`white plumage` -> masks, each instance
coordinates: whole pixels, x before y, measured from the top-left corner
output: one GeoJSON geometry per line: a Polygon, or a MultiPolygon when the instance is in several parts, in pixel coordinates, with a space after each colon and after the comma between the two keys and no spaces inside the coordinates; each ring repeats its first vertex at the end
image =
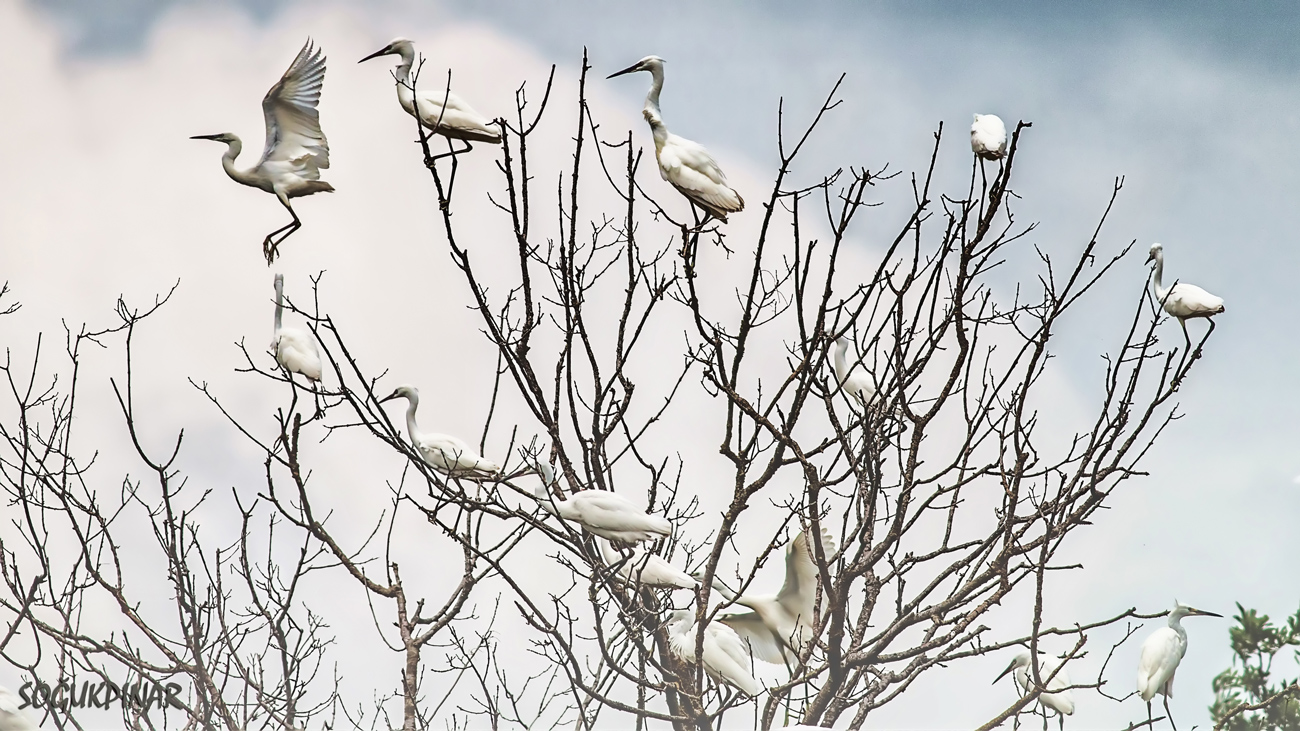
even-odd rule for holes
{"type": "Polygon", "coordinates": [[[236,182],[272,193],[291,214],[292,222],[268,234],[263,244],[268,265],[275,259],[278,245],[302,226],[290,203],[290,199],[320,192],[332,192],[335,188],[320,179],[320,170],[329,168],[328,144],[319,124],[318,108],[326,69],[324,55],[308,40],[281,79],[268,92],[262,102],[266,131],[266,143],[260,162],[247,170],[237,170],[233,163],[242,150],[242,140],[234,134],[199,135],[191,138],[219,141],[229,146],[222,160],[224,171],[236,182]],[[278,240],[273,237],[284,232],[278,240]]]}
{"type": "Polygon", "coordinates": [[[401,385],[393,393],[381,400],[380,403],[399,398],[407,398],[406,422],[411,442],[424,461],[436,470],[450,476],[472,479],[487,479],[500,472],[500,467],[495,463],[481,456],[462,440],[453,436],[439,433],[422,433],[417,424],[415,416],[419,401],[419,390],[409,385],[401,385]]]}
{"type": "Polygon", "coordinates": [[[650,553],[635,546],[620,554],[607,540],[598,539],[604,560],[609,567],[617,567],[616,574],[625,581],[653,587],[694,589],[700,584],[695,578],[670,564],[658,555],[650,553]]]}
{"type": "Polygon", "coordinates": [[[678,191],[713,217],[726,223],[728,214],[743,210],[744,202],[740,194],[727,184],[725,175],[710,154],[702,145],[669,132],[662,119],[659,101],[664,79],[663,60],[656,56],[647,56],[628,68],[610,75],[609,78],[639,71],[649,71],[652,75],[652,84],[643,107],[643,115],[651,128],[661,177],[675,187],[678,191]]]}
{"type": "Polygon", "coordinates": [[[274,280],[276,303],[274,319],[274,333],[271,348],[279,364],[291,373],[298,373],[313,381],[319,381],[322,374],[322,364],[317,344],[307,332],[282,325],[283,301],[283,274],[277,274],[274,280]]]}
{"type": "MultiPolygon", "coordinates": [[[[702,663],[705,673],[716,682],[729,685],[752,697],[762,692],[762,687],[751,673],[752,662],[744,642],[733,630],[715,620],[706,626],[703,641],[702,663]]],[[[668,628],[670,648],[676,656],[689,662],[695,662],[696,627],[693,612],[689,610],[677,610],[670,616],[668,628]]]]}
{"type": "Polygon", "coordinates": [[[400,55],[401,61],[394,73],[399,103],[405,111],[420,120],[421,124],[435,133],[448,138],[499,144],[503,138],[498,123],[479,113],[459,97],[445,89],[432,91],[413,91],[410,73],[415,57],[412,41],[398,37],[382,49],[362,59],[359,63],[386,55],[400,55]]]}
{"type": "MultiPolygon", "coordinates": [[[[1069,688],[1071,684],[1068,673],[1064,668],[1056,670],[1060,663],[1040,660],[1038,670],[1040,679],[1046,680],[1050,675],[1052,679],[1046,681],[1046,691],[1039,695],[1038,702],[1043,706],[1054,710],[1061,714],[1060,722],[1063,728],[1063,716],[1072,715],[1075,708],[1072,692],[1069,688]]],[[[1022,652],[1015,656],[1011,664],[994,680],[994,684],[1007,674],[1012,673],[1013,678],[1023,695],[1029,695],[1035,688],[1030,668],[1030,652],[1022,652]]]]}
{"type": "Polygon", "coordinates": [[[1197,609],[1183,605],[1177,601],[1168,616],[1168,625],[1153,632],[1142,644],[1137,677],[1137,691],[1147,704],[1149,720],[1151,716],[1151,699],[1158,693],[1163,695],[1165,711],[1169,716],[1168,697],[1172,696],[1174,675],[1187,649],[1187,634],[1181,624],[1181,619],[1190,616],[1204,616],[1221,617],[1221,615],[1197,609]]]}
{"type": "MultiPolygon", "coordinates": [[[[1150,248],[1147,263],[1155,261],[1153,284],[1157,300],[1168,314],[1178,319],[1189,342],[1190,338],[1187,334],[1185,320],[1192,318],[1202,317],[1209,319],[1214,315],[1225,311],[1224,300],[1197,286],[1180,281],[1168,288],[1163,287],[1163,276],[1164,258],[1162,245],[1154,242],[1150,248]]],[[[1210,320],[1211,330],[1214,323],[1210,320]]]]}
{"type": "Polygon", "coordinates": [[[1005,155],[1007,144],[1007,133],[1005,125],[999,116],[975,114],[971,130],[971,146],[974,153],[981,158],[992,160],[1000,159],[1005,155]]]}
{"type": "Polygon", "coordinates": [[[20,710],[21,703],[20,698],[7,688],[0,686],[0,731],[36,731],[37,726],[30,721],[20,710]]]}
{"type": "MultiPolygon", "coordinates": [[[[815,612],[818,572],[806,532],[801,531],[786,547],[786,577],[780,592],[774,596],[738,595],[716,581],[715,586],[728,600],[754,610],[750,612],[721,615],[718,619],[735,630],[748,641],[755,657],[774,664],[792,663],[812,638],[812,632],[816,619],[815,612]]],[[[823,529],[821,542],[824,554],[828,559],[836,552],[836,542],[827,530],[823,529]]],[[[823,595],[822,610],[826,610],[826,600],[823,595]]]]}
{"type": "Polygon", "coordinates": [[[850,344],[847,337],[842,336],[835,341],[834,366],[837,380],[846,396],[851,400],[855,400],[866,406],[876,397],[876,390],[871,377],[864,369],[850,364],[848,357],[850,344]]]}
{"type": "Polygon", "coordinates": [[[548,489],[556,483],[554,470],[547,462],[538,462],[536,466],[544,482],[535,489],[535,498],[543,509],[566,520],[576,522],[593,535],[627,544],[653,540],[671,535],[672,525],[667,519],[647,514],[628,499],[611,491],[594,489],[581,490],[564,500],[555,497],[548,489]]]}

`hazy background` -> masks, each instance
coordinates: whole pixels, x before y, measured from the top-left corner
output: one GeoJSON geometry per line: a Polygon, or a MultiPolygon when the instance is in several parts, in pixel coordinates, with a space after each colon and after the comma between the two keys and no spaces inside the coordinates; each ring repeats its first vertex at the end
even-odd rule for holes
{"type": "MultiPolygon", "coordinates": [[[[1020,220],[1041,222],[1030,242],[1067,255],[1085,243],[1118,175],[1127,180],[1102,241],[1112,250],[1136,238],[1139,250],[1116,274],[1115,303],[1069,321],[1057,353],[1062,403],[1085,403],[1097,391],[1102,365],[1097,357],[1146,275],[1142,252],[1153,240],[1165,243],[1169,275],[1202,285],[1228,302],[1212,344],[1180,396],[1186,416],[1171,427],[1144,465],[1152,474],[1128,488],[1074,549],[1087,568],[1058,583],[1052,610],[1063,621],[1088,621],[1133,606],[1161,610],[1177,599],[1228,615],[1236,600],[1278,617],[1300,603],[1296,517],[1300,514],[1297,337],[1289,302],[1299,258],[1296,247],[1300,114],[1300,10],[1285,3],[1102,3],[1079,5],[912,3],[686,3],[148,2],[144,0],[0,1],[0,273],[25,306],[20,315],[0,320],[0,343],[27,359],[39,330],[61,338],[61,322],[105,324],[118,293],[140,302],[182,280],[175,300],[142,337],[140,375],[149,431],[161,447],[181,426],[187,430],[186,468],[199,483],[221,490],[258,481],[260,461],[184,379],[211,382],[240,414],[257,421],[283,396],[232,377],[241,337],[257,352],[270,337],[270,275],[258,258],[260,238],[284,216],[270,196],[232,183],[219,169],[220,145],[186,140],[192,134],[237,131],[254,160],[263,135],[259,101],[309,34],[331,59],[321,109],[334,163],[326,177],[340,192],[295,203],[306,226],[281,249],[290,293],[305,291],[308,275],[326,269],[326,308],[355,335],[368,368],[392,370],[391,383],[441,384],[438,411],[423,417],[428,428],[477,435],[492,357],[464,306],[468,300],[434,229],[432,188],[411,147],[409,121],[397,108],[385,62],[354,63],[398,34],[413,38],[438,78],[451,65],[458,92],[485,113],[502,113],[522,80],[537,86],[556,62],[559,99],[570,100],[584,44],[599,77],[652,52],[669,60],[663,110],[672,129],[708,146],[755,208],[774,166],[776,105],[783,95],[792,120],[803,122],[843,71],[845,104],[831,116],[794,175],[803,183],[848,164],[916,171],[927,163],[932,131],[943,121],[948,141],[939,178],[960,184],[969,162],[963,143],[972,111],[1034,121],[1017,163],[1020,220]]],[[[913,700],[870,719],[870,728],[955,728],[978,724],[1010,702],[1011,688],[987,686],[1005,658],[918,683],[913,700]]],[[[1172,706],[1180,726],[1207,725],[1211,678],[1229,663],[1226,620],[1194,619],[1172,706]]],[[[90,357],[83,434],[104,434],[104,473],[130,455],[114,453],[107,375],[120,371],[117,353],[90,357]]],[[[644,78],[590,84],[594,109],[608,130],[633,128],[639,144],[650,142],[639,114],[644,78]]],[[[363,486],[373,459],[392,467],[393,454],[378,451],[332,462],[317,484],[342,506],[369,507],[363,486]]],[[[1119,706],[1079,692],[1071,728],[1116,727],[1142,715],[1139,700],[1119,706]]],[[[462,164],[461,220],[492,213],[480,194],[496,181],[488,159],[462,164]]],[[[1112,693],[1130,689],[1137,648],[1133,642],[1114,661],[1112,693]]],[[[871,233],[888,230],[888,217],[866,225],[861,260],[870,262],[871,233]]],[[[397,656],[366,669],[395,678],[397,656]]],[[[558,169],[565,151],[555,149],[538,164],[558,169]]],[[[883,199],[907,197],[901,183],[879,191],[883,199]]],[[[747,211],[732,225],[742,232],[758,218],[747,211]]],[[[567,140],[569,111],[554,134],[567,140]]],[[[1171,322],[1161,335],[1182,339],[1171,322]]]]}

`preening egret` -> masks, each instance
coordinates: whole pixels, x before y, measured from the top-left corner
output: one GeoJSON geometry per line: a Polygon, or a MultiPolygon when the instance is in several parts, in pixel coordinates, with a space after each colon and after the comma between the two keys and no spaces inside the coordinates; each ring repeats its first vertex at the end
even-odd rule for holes
{"type": "Polygon", "coordinates": [[[394,73],[399,103],[407,113],[417,118],[423,126],[444,137],[465,141],[467,148],[457,153],[472,150],[472,141],[500,144],[502,140],[502,132],[498,123],[482,115],[453,93],[445,89],[441,91],[415,91],[410,75],[415,56],[412,42],[404,38],[397,38],[381,49],[363,58],[358,63],[386,55],[399,55],[401,60],[394,73]]]}
{"type": "Polygon", "coordinates": [[[1175,604],[1168,616],[1168,626],[1157,629],[1142,643],[1137,679],[1137,690],[1148,707],[1148,720],[1151,720],[1151,700],[1158,692],[1164,696],[1164,707],[1172,727],[1176,730],[1168,705],[1168,699],[1172,694],[1173,681],[1176,670],[1187,649],[1187,633],[1181,625],[1181,618],[1192,616],[1202,616],[1221,617],[1222,615],[1185,606],[1175,600],[1175,604]]]}
{"type": "Polygon", "coordinates": [[[406,423],[411,441],[424,462],[438,471],[453,477],[476,479],[488,478],[500,472],[500,467],[495,463],[479,455],[465,442],[453,436],[437,433],[422,433],[417,424],[415,416],[419,401],[419,390],[410,385],[401,385],[393,393],[381,400],[381,403],[400,398],[407,398],[406,423]]]}
{"type": "Polygon", "coordinates": [[[544,482],[535,489],[535,499],[544,510],[561,518],[575,522],[591,533],[602,538],[632,544],[642,541],[651,541],[671,534],[672,524],[664,518],[647,514],[628,499],[611,491],[595,489],[582,490],[572,495],[566,500],[557,499],[548,489],[555,484],[554,469],[546,462],[537,462],[537,468],[544,482]]]}
{"type": "Polygon", "coordinates": [[[30,721],[20,710],[22,704],[20,698],[5,687],[0,686],[0,731],[36,731],[37,726],[30,721]]]}
{"type": "MultiPolygon", "coordinates": [[[[1044,692],[1037,697],[1040,705],[1058,711],[1058,720],[1062,729],[1064,716],[1072,714],[1075,708],[1071,690],[1068,688],[1071,684],[1067,671],[1063,668],[1056,670],[1060,663],[1040,660],[1038,667],[1039,677],[1045,681],[1050,675],[1052,679],[1046,681],[1046,690],[1051,692],[1044,692]]],[[[1004,671],[995,678],[995,683],[1010,672],[1022,695],[1029,695],[1035,687],[1030,667],[1030,653],[1026,651],[1018,654],[1004,671]]]]}
{"type": "Polygon", "coordinates": [[[264,254],[269,265],[278,253],[278,245],[302,225],[290,203],[290,199],[320,192],[332,192],[335,188],[320,179],[320,170],[329,168],[328,144],[319,124],[318,107],[326,69],[324,56],[309,39],[280,80],[268,92],[262,102],[266,131],[266,144],[261,158],[257,164],[245,170],[237,170],[233,163],[242,150],[242,141],[238,136],[228,133],[195,136],[190,139],[206,139],[225,143],[228,147],[222,161],[224,171],[236,182],[272,193],[291,214],[292,222],[268,234],[264,242],[264,254]],[[284,232],[278,240],[273,237],[284,232]]]}
{"type": "Polygon", "coordinates": [[[973,152],[982,159],[995,160],[1000,159],[1005,155],[1007,144],[1007,134],[1004,122],[996,115],[987,115],[975,114],[971,130],[971,144],[973,152]]]}
{"type": "Polygon", "coordinates": [[[663,68],[664,60],[656,56],[647,56],[628,68],[610,75],[609,78],[640,71],[649,71],[652,76],[652,83],[643,108],[643,114],[652,131],[661,176],[690,201],[723,222],[727,222],[727,214],[743,210],[744,202],[739,193],[727,185],[726,177],[710,154],[703,146],[669,132],[662,120],[659,103],[664,77],[663,68]]]}
{"type": "MultiPolygon", "coordinates": [[[[715,587],[729,601],[750,608],[751,612],[720,615],[718,620],[734,629],[748,641],[755,657],[773,664],[786,664],[794,662],[797,656],[812,639],[813,626],[816,622],[815,604],[818,581],[818,572],[806,532],[801,531],[786,547],[786,579],[780,591],[776,596],[760,596],[738,595],[719,582],[715,582],[715,587]]],[[[827,530],[822,529],[822,546],[827,559],[836,552],[836,542],[827,530]]],[[[826,600],[823,595],[822,610],[826,610],[826,600]]]]}
{"type": "Polygon", "coordinates": [[[835,341],[834,368],[837,380],[841,386],[843,391],[851,400],[855,400],[865,407],[875,398],[876,392],[872,377],[863,368],[851,367],[848,357],[850,344],[848,337],[842,336],[835,341]]]}
{"type": "Polygon", "coordinates": [[[635,547],[624,553],[620,553],[607,540],[597,539],[605,562],[611,567],[618,566],[617,573],[624,581],[654,587],[694,589],[700,584],[694,577],[674,567],[659,556],[635,547]]]}
{"type": "Polygon", "coordinates": [[[1179,320],[1190,348],[1190,337],[1187,332],[1185,322],[1189,318],[1203,317],[1209,320],[1211,332],[1215,326],[1211,316],[1225,311],[1223,299],[1211,294],[1198,286],[1183,282],[1179,282],[1168,288],[1163,287],[1162,279],[1164,263],[1163,246],[1154,242],[1150,248],[1147,263],[1154,261],[1154,276],[1153,283],[1156,296],[1165,311],[1179,320]]]}
{"type": "MultiPolygon", "coordinates": [[[[729,685],[752,697],[762,692],[762,687],[751,673],[752,662],[744,641],[729,627],[714,621],[706,626],[703,643],[702,663],[705,673],[716,682],[729,685]]],[[[677,610],[669,617],[668,631],[670,648],[676,656],[689,662],[695,662],[696,628],[693,611],[687,610],[677,610]]]]}
{"type": "Polygon", "coordinates": [[[271,349],[280,365],[291,373],[298,373],[313,381],[319,381],[322,373],[322,365],[317,344],[309,334],[296,328],[282,327],[283,299],[283,274],[276,274],[274,280],[276,299],[274,322],[274,333],[271,349]]]}

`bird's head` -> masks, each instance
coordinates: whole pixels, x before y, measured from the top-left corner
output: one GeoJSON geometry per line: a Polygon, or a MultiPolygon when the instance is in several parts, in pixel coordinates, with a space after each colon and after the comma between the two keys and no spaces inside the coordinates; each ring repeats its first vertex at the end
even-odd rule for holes
{"type": "Polygon", "coordinates": [[[1162,254],[1163,248],[1161,243],[1153,243],[1150,248],[1148,257],[1146,263],[1158,260],[1162,258],[1162,254]]]}
{"type": "Polygon", "coordinates": [[[1222,615],[1181,604],[1178,600],[1175,600],[1175,606],[1170,615],[1170,621],[1172,622],[1184,617],[1197,616],[1206,616],[1222,618],[1222,615]]]}
{"type": "Polygon", "coordinates": [[[239,142],[239,138],[235,135],[231,133],[218,133],[220,134],[206,135],[201,135],[191,136],[190,139],[209,140],[230,144],[239,142]]]}
{"type": "Polygon", "coordinates": [[[665,60],[657,56],[651,55],[645,57],[636,63],[624,69],[609,75],[607,78],[612,78],[623,75],[640,71],[649,71],[662,70],[665,60]]]}
{"type": "Polygon", "coordinates": [[[411,385],[399,385],[390,395],[379,400],[382,403],[400,398],[406,398],[412,401],[418,401],[418,389],[411,385]]]}
{"type": "Polygon", "coordinates": [[[360,63],[379,57],[387,55],[400,55],[404,57],[413,57],[414,54],[412,41],[400,37],[393,40],[383,48],[361,59],[358,63],[360,63]]]}
{"type": "Polygon", "coordinates": [[[688,609],[680,609],[670,613],[667,624],[670,626],[677,625],[692,621],[694,617],[694,612],[688,609]]]}
{"type": "Polygon", "coordinates": [[[1026,651],[1022,651],[1016,655],[1008,666],[994,679],[993,684],[996,684],[1003,677],[1012,672],[1019,667],[1028,666],[1030,659],[1030,654],[1026,651]]]}

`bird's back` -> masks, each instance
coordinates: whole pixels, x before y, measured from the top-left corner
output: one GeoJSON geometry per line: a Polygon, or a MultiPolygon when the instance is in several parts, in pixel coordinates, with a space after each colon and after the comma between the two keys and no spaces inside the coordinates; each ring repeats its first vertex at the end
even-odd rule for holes
{"type": "Polygon", "coordinates": [[[319,381],[322,374],[322,365],[316,342],[306,333],[295,328],[281,328],[276,335],[276,360],[289,371],[303,375],[314,381],[319,381]]]}
{"type": "Polygon", "coordinates": [[[670,183],[684,195],[718,218],[725,220],[727,214],[743,210],[744,202],[740,194],[728,185],[725,175],[712,157],[702,145],[673,134],[668,134],[662,142],[656,137],[656,153],[662,178],[670,183]]]}
{"type": "Polygon", "coordinates": [[[663,535],[671,535],[671,524],[664,518],[647,514],[628,499],[612,491],[589,489],[576,493],[570,497],[583,523],[593,527],[611,530],[646,531],[663,535]]]}
{"type": "Polygon", "coordinates": [[[1170,315],[1183,319],[1191,317],[1204,317],[1223,312],[1225,308],[1223,299],[1210,293],[1199,286],[1187,283],[1179,282],[1172,288],[1164,299],[1164,308],[1170,315]]]}
{"type": "Polygon", "coordinates": [[[1168,627],[1161,627],[1154,632],[1142,643],[1137,680],[1137,689],[1144,700],[1148,701],[1158,693],[1163,691],[1168,697],[1172,695],[1172,689],[1169,684],[1185,651],[1185,642],[1176,631],[1168,627]]]}
{"type": "Polygon", "coordinates": [[[492,143],[501,143],[501,133],[496,123],[478,112],[467,103],[454,94],[444,91],[422,91],[417,93],[421,123],[447,137],[492,143]]]}
{"type": "Polygon", "coordinates": [[[495,463],[481,456],[464,441],[454,436],[440,433],[426,433],[421,435],[418,448],[425,461],[441,471],[458,475],[489,475],[500,471],[500,467],[495,463]]]}

